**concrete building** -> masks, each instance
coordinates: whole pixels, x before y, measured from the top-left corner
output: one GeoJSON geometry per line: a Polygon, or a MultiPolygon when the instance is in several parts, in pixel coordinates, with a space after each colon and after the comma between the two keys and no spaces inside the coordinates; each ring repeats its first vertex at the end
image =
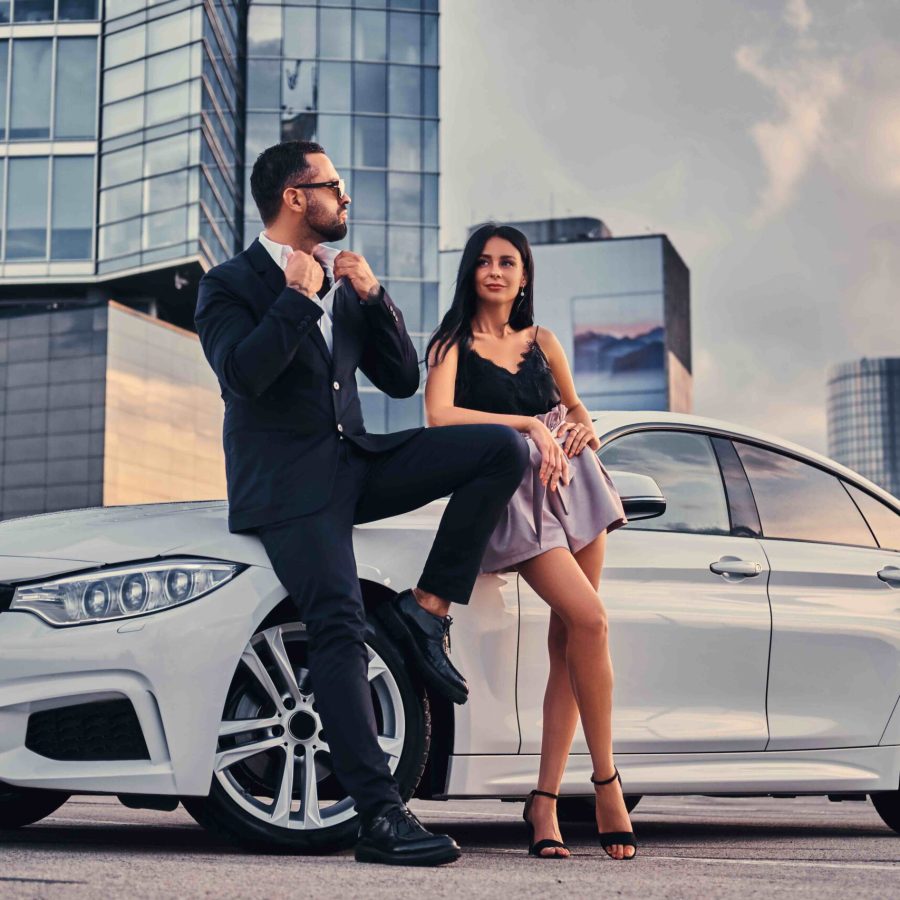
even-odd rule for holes
{"type": "MultiPolygon", "coordinates": [[[[438,0],[249,2],[231,0],[5,0],[0,3],[0,316],[17,335],[21,316],[68,314],[80,307],[105,309],[111,301],[191,331],[198,282],[204,271],[243,249],[262,228],[248,188],[251,165],[262,148],[283,139],[308,138],[322,142],[345,178],[354,201],[347,247],[364,253],[400,307],[419,347],[436,324],[438,301],[438,0]]],[[[423,423],[421,398],[389,401],[361,378],[365,415],[371,431],[394,430],[423,423]]],[[[150,480],[143,500],[170,497],[150,480]]],[[[6,385],[8,403],[14,392],[41,384],[6,385]]],[[[202,486],[183,482],[186,500],[202,486]]],[[[17,490],[14,471],[2,483],[17,490]]]]}
{"type": "MultiPolygon", "coordinates": [[[[642,409],[692,412],[692,383],[690,322],[690,275],[687,267],[665,234],[614,238],[601,220],[588,218],[569,219],[506,223],[522,230],[530,240],[535,262],[535,321],[553,329],[566,351],[581,399],[589,409],[642,409]]],[[[462,250],[449,250],[441,252],[441,311],[445,311],[452,300],[462,250]]]]}
{"type": "Polygon", "coordinates": [[[836,365],[830,371],[828,377],[828,455],[858,472],[896,496],[900,496],[900,357],[857,360],[836,365]]]}

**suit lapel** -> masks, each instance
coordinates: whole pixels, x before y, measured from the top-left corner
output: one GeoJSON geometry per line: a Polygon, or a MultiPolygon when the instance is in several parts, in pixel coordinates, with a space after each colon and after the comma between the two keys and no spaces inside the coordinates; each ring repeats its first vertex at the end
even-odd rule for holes
{"type": "MultiPolygon", "coordinates": [[[[285,289],[286,283],[284,273],[257,237],[246,251],[247,256],[254,270],[260,277],[275,298],[285,289]]],[[[311,339],[321,353],[330,370],[333,358],[329,352],[320,328],[316,327],[310,331],[311,339]]]]}

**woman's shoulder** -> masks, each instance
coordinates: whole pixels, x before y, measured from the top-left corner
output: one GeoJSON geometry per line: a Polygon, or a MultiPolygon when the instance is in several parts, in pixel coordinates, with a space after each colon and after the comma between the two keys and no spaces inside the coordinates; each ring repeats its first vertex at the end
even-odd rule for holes
{"type": "Polygon", "coordinates": [[[549,328],[543,325],[536,325],[531,328],[533,333],[531,339],[541,347],[546,352],[554,352],[562,349],[561,344],[554,332],[549,328]]]}

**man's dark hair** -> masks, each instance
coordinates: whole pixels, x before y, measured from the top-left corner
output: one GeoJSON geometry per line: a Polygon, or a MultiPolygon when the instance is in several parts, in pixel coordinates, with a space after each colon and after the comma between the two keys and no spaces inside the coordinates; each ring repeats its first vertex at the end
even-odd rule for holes
{"type": "Polygon", "coordinates": [[[251,192],[264,225],[269,225],[279,214],[282,203],[282,195],[285,188],[302,180],[303,175],[311,168],[306,159],[307,154],[324,153],[324,148],[317,143],[308,141],[286,141],[269,147],[258,156],[253,167],[250,180],[251,192]]]}

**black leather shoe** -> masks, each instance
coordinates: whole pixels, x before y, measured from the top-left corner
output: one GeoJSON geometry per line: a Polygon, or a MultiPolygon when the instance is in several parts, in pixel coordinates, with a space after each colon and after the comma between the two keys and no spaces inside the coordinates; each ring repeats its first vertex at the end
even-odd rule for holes
{"type": "Polygon", "coordinates": [[[413,655],[421,673],[429,685],[455,703],[464,704],[468,698],[468,687],[464,677],[456,670],[447,656],[449,645],[449,630],[452,620],[450,616],[442,617],[432,614],[420,606],[412,590],[404,590],[397,597],[377,607],[379,616],[392,636],[406,646],[413,655]]]}
{"type": "Polygon", "coordinates": [[[405,804],[389,807],[385,812],[360,825],[359,839],[355,849],[355,859],[360,862],[370,862],[395,865],[422,866],[436,866],[457,860],[461,853],[459,846],[450,836],[433,834],[426,830],[405,804]]]}

